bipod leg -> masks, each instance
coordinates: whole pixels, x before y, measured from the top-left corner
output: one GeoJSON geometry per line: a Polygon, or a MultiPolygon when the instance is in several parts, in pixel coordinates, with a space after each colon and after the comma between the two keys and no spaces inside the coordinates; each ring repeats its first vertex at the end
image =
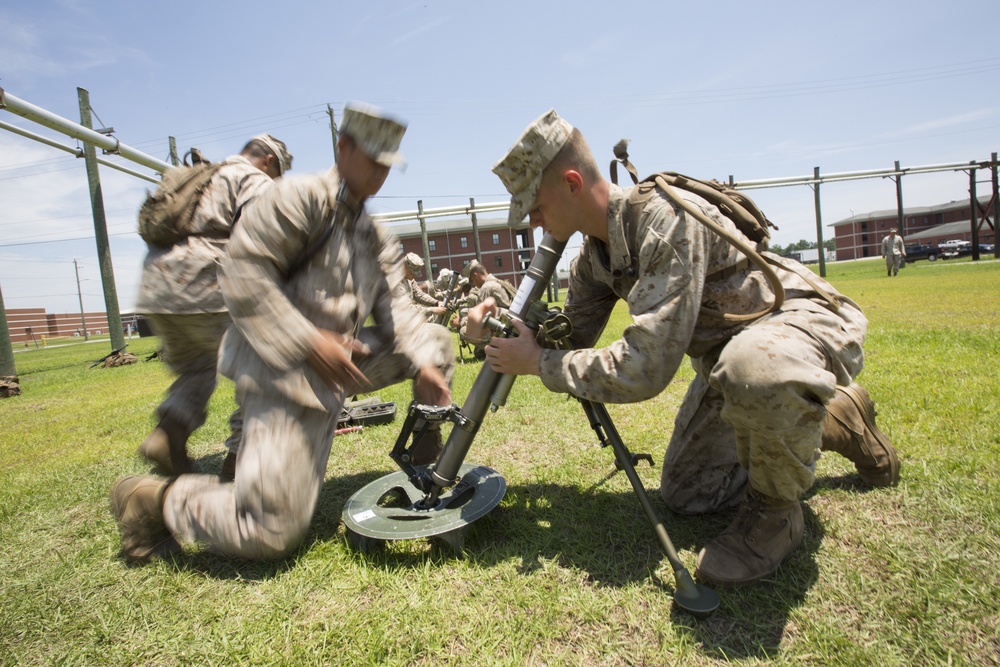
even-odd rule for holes
{"type": "Polygon", "coordinates": [[[618,433],[604,404],[581,399],[581,404],[602,444],[611,444],[616,458],[616,466],[624,470],[661,544],[674,573],[675,581],[674,599],[678,606],[696,616],[707,616],[716,610],[720,602],[718,595],[711,588],[695,583],[680,559],[662,521],[657,514],[648,495],[634,467],[632,456],[618,433]]]}

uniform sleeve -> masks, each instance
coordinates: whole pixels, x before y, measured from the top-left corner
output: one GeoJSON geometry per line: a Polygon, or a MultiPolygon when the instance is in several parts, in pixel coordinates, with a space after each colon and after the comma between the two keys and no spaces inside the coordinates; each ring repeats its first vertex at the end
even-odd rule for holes
{"type": "Polygon", "coordinates": [[[322,220],[324,200],[316,187],[310,187],[307,179],[283,179],[262,192],[243,212],[231,238],[220,269],[220,281],[226,303],[234,323],[263,361],[276,370],[283,371],[301,364],[308,356],[316,329],[288,299],[283,288],[286,272],[308,244],[311,221],[322,220]]]}
{"type": "MultiPolygon", "coordinates": [[[[672,379],[686,353],[697,321],[704,283],[704,264],[708,249],[703,226],[697,222],[688,222],[684,213],[676,214],[665,199],[658,206],[646,208],[636,236],[639,263],[638,277],[627,298],[632,321],[625,329],[621,338],[604,348],[590,348],[567,351],[543,350],[539,368],[542,381],[550,390],[604,403],[625,403],[646,400],[660,393],[672,379]]],[[[609,297],[604,291],[587,285],[594,282],[580,258],[577,264],[577,279],[573,282],[575,307],[570,317],[575,326],[595,304],[582,305],[590,298],[599,299],[606,308],[609,297]]],[[[583,336],[593,340],[599,333],[596,326],[588,331],[585,323],[583,336]]],[[[602,328],[610,312],[601,310],[605,313],[602,328]]]]}
{"type": "Polygon", "coordinates": [[[439,303],[437,299],[431,295],[419,288],[419,286],[414,281],[411,282],[413,301],[419,305],[431,307],[436,307],[439,303]]]}

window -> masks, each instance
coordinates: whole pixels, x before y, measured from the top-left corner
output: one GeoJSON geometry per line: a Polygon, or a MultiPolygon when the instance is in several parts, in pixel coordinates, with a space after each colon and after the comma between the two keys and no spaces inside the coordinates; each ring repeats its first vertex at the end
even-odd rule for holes
{"type": "Polygon", "coordinates": [[[428,243],[429,251],[432,252],[436,251],[436,241],[434,240],[429,240],[428,243]]]}
{"type": "Polygon", "coordinates": [[[398,250],[400,254],[404,254],[405,252],[404,244],[400,241],[398,245],[398,250]]]}
{"type": "Polygon", "coordinates": [[[495,265],[498,269],[499,268],[503,267],[503,257],[499,255],[495,257],[495,265]]]}
{"type": "Polygon", "coordinates": [[[468,237],[464,236],[463,236],[459,238],[460,247],[464,249],[468,247],[468,237]]]}
{"type": "Polygon", "coordinates": [[[500,237],[499,233],[493,233],[492,236],[492,241],[493,245],[499,245],[500,243],[500,237]]]}

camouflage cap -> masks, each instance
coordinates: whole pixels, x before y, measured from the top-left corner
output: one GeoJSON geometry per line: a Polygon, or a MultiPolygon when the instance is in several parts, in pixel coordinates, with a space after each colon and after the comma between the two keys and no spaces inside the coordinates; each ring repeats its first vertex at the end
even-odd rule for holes
{"type": "Polygon", "coordinates": [[[269,134],[261,134],[252,138],[262,143],[277,157],[279,166],[280,173],[282,174],[291,169],[293,157],[291,153],[287,150],[286,144],[269,134]]]}
{"type": "Polygon", "coordinates": [[[422,268],[424,266],[424,262],[417,253],[410,252],[405,255],[405,262],[408,268],[412,271],[422,268]]]}
{"type": "Polygon", "coordinates": [[[544,170],[568,141],[574,127],[558,116],[554,110],[550,110],[530,124],[515,144],[511,147],[503,158],[493,166],[492,171],[500,178],[508,192],[512,195],[508,219],[508,225],[513,227],[519,225],[528,214],[537,196],[544,170]]]}
{"type": "Polygon", "coordinates": [[[463,277],[468,278],[473,271],[485,270],[483,264],[476,260],[472,260],[464,266],[461,273],[463,277]]]}
{"type": "Polygon", "coordinates": [[[398,166],[405,162],[398,151],[406,128],[406,124],[388,117],[375,107],[358,103],[349,103],[345,105],[340,130],[341,134],[349,136],[353,139],[367,156],[377,163],[387,167],[398,166]]]}

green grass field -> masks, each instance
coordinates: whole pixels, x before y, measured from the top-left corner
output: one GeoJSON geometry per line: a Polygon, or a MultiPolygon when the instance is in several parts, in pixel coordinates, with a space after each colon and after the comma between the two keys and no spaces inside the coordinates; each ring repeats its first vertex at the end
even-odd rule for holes
{"type": "MultiPolygon", "coordinates": [[[[158,348],[156,339],[133,339],[129,348],[141,362],[113,369],[87,367],[111,349],[106,343],[25,350],[14,355],[24,395],[0,401],[0,665],[901,665],[998,665],[1000,656],[1000,262],[955,261],[911,264],[895,279],[886,278],[880,260],[829,264],[827,279],[864,308],[870,321],[862,381],[876,402],[881,426],[902,454],[902,483],[894,489],[866,490],[847,461],[832,454],[819,461],[817,482],[805,499],[806,540],[771,579],[752,587],[718,590],[722,606],[708,619],[696,620],[672,604],[673,574],[624,474],[614,474],[611,449],[601,449],[578,404],[546,391],[534,377],[517,380],[506,407],[488,416],[466,460],[499,469],[509,485],[503,502],[469,529],[464,559],[436,540],[396,541],[369,555],[350,550],[340,519],[343,504],[362,486],[397,469],[387,456],[410,398],[405,383],[378,393],[399,407],[396,423],[336,437],[313,527],[300,551],[284,562],[260,563],[227,559],[190,547],[179,558],[132,567],[118,558],[119,538],[107,496],[116,477],[149,471],[134,450],[153,424],[152,412],[171,380],[164,364],[143,359],[158,348]]],[[[638,470],[686,566],[693,571],[696,552],[730,521],[732,512],[703,518],[671,516],[658,498],[659,468],[675,412],[692,372],[686,365],[664,393],[647,403],[608,407],[630,450],[651,453],[657,467],[638,470]]],[[[222,380],[211,404],[209,422],[192,438],[192,453],[204,473],[220,470],[233,386],[222,380]]],[[[455,380],[455,401],[462,404],[480,365],[460,364],[455,380]]],[[[628,317],[620,308],[611,323],[616,338],[628,317]]]]}

